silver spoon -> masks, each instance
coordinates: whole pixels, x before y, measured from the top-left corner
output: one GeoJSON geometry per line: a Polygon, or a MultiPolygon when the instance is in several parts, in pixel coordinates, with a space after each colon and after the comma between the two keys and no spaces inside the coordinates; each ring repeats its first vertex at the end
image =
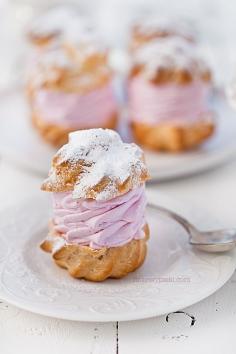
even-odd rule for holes
{"type": "Polygon", "coordinates": [[[181,216],[172,211],[160,206],[156,205],[152,203],[148,203],[149,207],[166,216],[178,222],[187,232],[189,236],[189,243],[195,247],[203,251],[210,252],[223,252],[228,251],[234,248],[236,244],[236,229],[231,228],[227,229],[208,231],[200,231],[187,220],[181,216]]]}

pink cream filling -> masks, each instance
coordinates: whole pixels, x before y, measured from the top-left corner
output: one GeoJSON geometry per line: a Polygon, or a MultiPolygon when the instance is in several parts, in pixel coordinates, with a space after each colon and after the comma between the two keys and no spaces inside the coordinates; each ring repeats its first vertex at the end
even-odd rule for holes
{"type": "Polygon", "coordinates": [[[61,125],[70,128],[93,128],[105,125],[111,117],[117,110],[115,97],[113,91],[112,85],[110,84],[103,87],[83,95],[75,93],[68,93],[56,91],[44,90],[43,89],[39,90],[35,93],[34,104],[34,109],[46,122],[61,125]]]}
{"type": "Polygon", "coordinates": [[[191,84],[181,85],[169,84],[155,85],[140,78],[135,78],[130,81],[129,88],[130,112],[130,119],[142,123],[155,124],[159,123],[172,122],[184,123],[197,121],[197,120],[202,118],[202,114],[205,114],[209,112],[208,108],[209,86],[201,81],[194,80],[191,84]]]}
{"type": "Polygon", "coordinates": [[[134,239],[142,239],[145,235],[143,229],[145,222],[144,212],[145,214],[146,200],[144,185],[132,190],[125,194],[107,201],[98,201],[90,199],[72,199],[72,192],[67,192],[53,193],[53,221],[55,225],[55,229],[63,236],[68,243],[74,243],[83,245],[87,245],[93,248],[98,249],[104,247],[115,247],[124,245],[134,239]]]}

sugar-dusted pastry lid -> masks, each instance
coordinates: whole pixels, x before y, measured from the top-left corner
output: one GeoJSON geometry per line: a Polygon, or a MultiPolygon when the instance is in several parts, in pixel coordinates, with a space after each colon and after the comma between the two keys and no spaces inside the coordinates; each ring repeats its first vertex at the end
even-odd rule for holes
{"type": "Polygon", "coordinates": [[[51,90],[56,90],[68,92],[75,92],[84,94],[100,87],[108,83],[112,76],[112,72],[108,63],[108,53],[106,49],[91,41],[92,42],[81,42],[75,49],[71,42],[56,43],[36,58],[35,62],[29,75],[28,84],[32,92],[40,88],[51,90]]]}
{"type": "Polygon", "coordinates": [[[40,34],[37,40],[43,44],[47,44],[47,49],[36,52],[29,73],[28,85],[32,90],[40,88],[45,88],[51,90],[58,90],[68,92],[77,92],[83,94],[103,86],[111,79],[112,73],[109,63],[108,56],[108,49],[95,27],[87,20],[72,11],[65,11],[64,7],[60,7],[53,12],[48,14],[48,17],[54,15],[54,21],[47,26],[47,17],[40,21],[37,29],[40,34]]]}
{"type": "Polygon", "coordinates": [[[181,37],[189,41],[194,42],[196,39],[196,31],[193,30],[193,26],[185,19],[169,17],[161,16],[163,17],[154,16],[149,14],[149,16],[145,15],[140,18],[136,19],[132,24],[131,29],[131,39],[130,46],[131,50],[135,50],[139,47],[148,42],[154,39],[163,38],[172,36],[176,36],[181,37]]]}
{"type": "Polygon", "coordinates": [[[42,185],[42,190],[53,192],[59,192],[72,191],[73,198],[90,198],[98,200],[108,200],[123,194],[145,182],[149,177],[142,150],[135,144],[131,144],[123,143],[120,137],[115,131],[107,129],[92,129],[78,131],[70,134],[68,144],[64,145],[53,158],[52,165],[49,176],[42,185]]]}
{"type": "Polygon", "coordinates": [[[186,84],[196,79],[200,79],[208,83],[211,79],[211,74],[209,68],[199,54],[196,46],[179,37],[169,37],[165,38],[152,40],[141,47],[134,53],[132,60],[132,67],[130,75],[131,78],[136,75],[140,75],[154,84],[162,84],[170,82],[178,84],[186,84]]]}

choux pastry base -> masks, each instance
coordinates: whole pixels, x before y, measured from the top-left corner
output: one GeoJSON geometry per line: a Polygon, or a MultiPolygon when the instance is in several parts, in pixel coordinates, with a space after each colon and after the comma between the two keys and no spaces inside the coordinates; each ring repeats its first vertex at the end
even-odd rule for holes
{"type": "Polygon", "coordinates": [[[157,151],[178,152],[187,150],[195,147],[200,144],[206,140],[213,134],[215,129],[215,125],[213,121],[209,119],[203,120],[190,124],[177,125],[171,124],[162,124],[154,126],[149,125],[141,123],[133,122],[131,124],[132,132],[137,143],[149,149],[157,151]]]}
{"type": "Polygon", "coordinates": [[[53,225],[51,228],[50,238],[45,240],[41,245],[42,249],[47,252],[52,252],[52,256],[57,265],[68,270],[70,275],[75,278],[84,278],[84,279],[97,282],[102,281],[108,278],[122,278],[142,265],[145,259],[147,248],[146,242],[149,236],[149,229],[147,223],[144,228],[146,238],[138,240],[133,240],[126,244],[120,247],[93,249],[91,247],[74,244],[65,245],[53,252],[53,246],[60,236],[60,235],[53,231],[53,225]]]}

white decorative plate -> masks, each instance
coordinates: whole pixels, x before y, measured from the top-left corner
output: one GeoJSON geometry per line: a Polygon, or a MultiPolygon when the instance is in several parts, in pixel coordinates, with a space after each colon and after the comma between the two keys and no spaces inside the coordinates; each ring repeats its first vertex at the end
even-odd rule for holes
{"type": "MultiPolygon", "coordinates": [[[[218,114],[218,128],[215,136],[200,148],[194,151],[178,154],[146,153],[146,160],[153,179],[160,181],[188,175],[212,168],[229,159],[236,153],[236,113],[225,103],[224,99],[218,96],[213,105],[218,114]]],[[[3,96],[0,100],[0,152],[9,159],[21,166],[46,177],[51,159],[55,150],[43,142],[31,125],[28,107],[22,94],[16,93],[3,96]]]]}
{"type": "MultiPolygon", "coordinates": [[[[46,236],[50,204],[46,195],[36,195],[25,204],[5,211],[0,216],[0,298],[21,308],[40,314],[64,319],[84,321],[121,321],[141,319],[176,311],[202,300],[220,288],[230,277],[235,270],[236,262],[236,257],[234,252],[222,254],[209,254],[194,250],[188,245],[185,231],[172,221],[159,217],[154,210],[147,210],[147,217],[151,231],[148,254],[144,265],[137,271],[120,280],[108,280],[102,283],[95,283],[71,278],[66,271],[56,266],[52,261],[50,255],[40,250],[39,243],[46,236]]],[[[160,204],[178,211],[192,220],[200,227],[217,226],[214,219],[202,211],[191,210],[178,206],[175,202],[160,194],[151,192],[151,199],[156,201],[160,204]]]]}

